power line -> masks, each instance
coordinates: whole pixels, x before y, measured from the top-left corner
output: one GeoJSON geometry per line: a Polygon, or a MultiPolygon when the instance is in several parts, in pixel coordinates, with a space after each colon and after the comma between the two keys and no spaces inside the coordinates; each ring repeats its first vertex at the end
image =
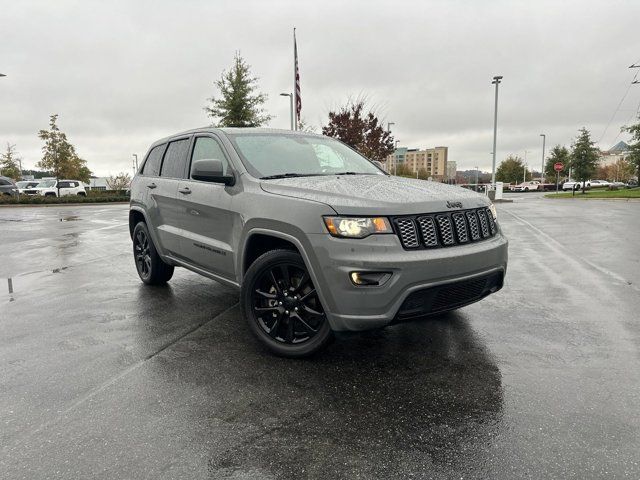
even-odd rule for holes
{"type": "MultiPolygon", "coordinates": [[[[637,82],[638,73],[636,73],[632,81],[628,86],[622,98],[618,104],[614,112],[606,126],[600,138],[597,143],[600,144],[604,138],[608,129],[613,121],[630,90],[632,85],[636,83],[640,83],[640,82],[637,82]]],[[[640,68],[640,65],[633,64],[628,68],[640,68]]]]}

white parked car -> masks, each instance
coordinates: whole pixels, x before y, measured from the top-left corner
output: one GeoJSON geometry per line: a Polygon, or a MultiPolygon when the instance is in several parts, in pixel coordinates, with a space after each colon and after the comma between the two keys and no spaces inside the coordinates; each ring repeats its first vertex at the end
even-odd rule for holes
{"type": "Polygon", "coordinates": [[[515,191],[533,191],[542,190],[541,185],[539,181],[527,181],[517,185],[512,189],[515,191]]]}
{"type": "Polygon", "coordinates": [[[605,180],[590,180],[589,182],[592,188],[604,187],[608,187],[610,184],[611,183],[605,180]]]}
{"type": "Polygon", "coordinates": [[[25,190],[26,195],[58,196],[58,192],[61,197],[71,195],[86,196],[86,192],[83,183],[77,180],[45,180],[38,183],[35,187],[25,190]]]}
{"type": "Polygon", "coordinates": [[[32,189],[32,188],[37,186],[40,181],[39,180],[35,180],[31,181],[32,180],[28,181],[20,181],[16,182],[16,185],[18,189],[20,194],[24,194],[27,189],[32,189]]]}
{"type": "Polygon", "coordinates": [[[562,190],[565,191],[570,191],[574,189],[578,190],[582,190],[583,186],[583,182],[585,189],[591,189],[591,181],[582,182],[574,181],[566,181],[562,186],[562,190]]]}

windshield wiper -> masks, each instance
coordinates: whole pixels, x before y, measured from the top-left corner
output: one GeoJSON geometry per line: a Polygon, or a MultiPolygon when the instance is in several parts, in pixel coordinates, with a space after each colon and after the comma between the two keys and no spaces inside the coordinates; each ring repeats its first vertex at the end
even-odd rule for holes
{"type": "Polygon", "coordinates": [[[302,177],[317,176],[321,176],[324,174],[306,173],[284,173],[282,174],[278,174],[260,177],[260,179],[274,179],[289,178],[302,177]]]}

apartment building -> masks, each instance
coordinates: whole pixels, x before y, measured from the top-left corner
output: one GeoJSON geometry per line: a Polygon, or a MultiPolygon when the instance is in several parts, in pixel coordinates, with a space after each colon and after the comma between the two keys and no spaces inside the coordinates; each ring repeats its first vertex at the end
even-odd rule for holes
{"type": "Polygon", "coordinates": [[[405,165],[412,173],[416,173],[422,169],[426,170],[429,176],[438,181],[442,181],[448,178],[447,164],[448,158],[448,147],[444,146],[439,146],[433,148],[423,149],[397,148],[386,160],[386,167],[389,172],[393,173],[396,166],[405,165]]]}

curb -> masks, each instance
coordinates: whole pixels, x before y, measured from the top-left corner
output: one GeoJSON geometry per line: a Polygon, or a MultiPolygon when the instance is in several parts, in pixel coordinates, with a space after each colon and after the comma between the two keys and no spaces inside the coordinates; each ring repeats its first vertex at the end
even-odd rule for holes
{"type": "Polygon", "coordinates": [[[552,200],[571,200],[594,201],[598,200],[602,201],[625,202],[629,202],[633,203],[636,202],[640,202],[640,198],[626,198],[622,197],[622,198],[590,197],[581,198],[579,197],[561,197],[557,198],[549,197],[545,196],[544,198],[552,200]]]}

